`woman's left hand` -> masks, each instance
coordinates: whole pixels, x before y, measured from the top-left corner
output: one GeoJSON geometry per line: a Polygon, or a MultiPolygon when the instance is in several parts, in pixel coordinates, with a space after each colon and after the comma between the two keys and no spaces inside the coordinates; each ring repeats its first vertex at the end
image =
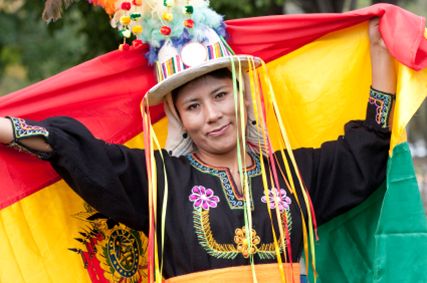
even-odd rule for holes
{"type": "Polygon", "coordinates": [[[379,18],[375,18],[369,21],[369,35],[371,47],[378,47],[383,49],[387,49],[387,48],[382,38],[381,34],[379,30],[379,18]]]}
{"type": "Polygon", "coordinates": [[[372,87],[378,90],[389,93],[396,93],[396,73],[393,60],[383,40],[379,30],[379,18],[375,18],[369,21],[369,27],[370,51],[372,70],[372,87]]]}

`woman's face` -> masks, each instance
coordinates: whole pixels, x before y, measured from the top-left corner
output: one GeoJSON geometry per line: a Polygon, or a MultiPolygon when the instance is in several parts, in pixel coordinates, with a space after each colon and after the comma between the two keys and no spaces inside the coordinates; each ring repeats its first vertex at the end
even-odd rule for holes
{"type": "Polygon", "coordinates": [[[230,153],[236,150],[237,142],[237,130],[239,127],[236,121],[235,108],[233,90],[233,81],[229,78],[216,78],[208,75],[191,82],[180,89],[175,105],[181,119],[184,129],[195,144],[199,152],[217,155],[221,155],[230,153]]]}

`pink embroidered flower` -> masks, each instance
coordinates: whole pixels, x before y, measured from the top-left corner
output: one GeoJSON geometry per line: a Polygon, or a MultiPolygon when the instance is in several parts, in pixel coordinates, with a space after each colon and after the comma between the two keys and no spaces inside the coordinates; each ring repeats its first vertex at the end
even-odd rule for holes
{"type": "Polygon", "coordinates": [[[204,210],[208,210],[210,207],[215,208],[217,207],[217,204],[220,200],[218,196],[215,196],[213,190],[209,188],[206,189],[205,187],[200,185],[201,186],[195,186],[192,188],[192,192],[190,196],[189,197],[190,202],[194,202],[193,205],[194,208],[198,208],[200,207],[204,209],[204,210]]]}
{"type": "MultiPolygon", "coordinates": [[[[275,202],[275,198],[277,201],[279,210],[282,212],[285,210],[289,210],[291,202],[291,200],[287,195],[285,190],[281,188],[279,192],[276,188],[272,188],[269,192],[270,209],[275,209],[276,207],[275,202]]],[[[263,203],[267,203],[267,198],[268,197],[264,196],[260,199],[263,203]]]]}

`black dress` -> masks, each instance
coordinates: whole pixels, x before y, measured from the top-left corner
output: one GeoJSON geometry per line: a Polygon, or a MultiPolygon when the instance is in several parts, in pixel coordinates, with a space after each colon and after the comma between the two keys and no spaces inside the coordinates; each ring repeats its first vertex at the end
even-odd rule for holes
{"type": "MultiPolygon", "coordinates": [[[[245,244],[244,213],[244,199],[235,188],[234,182],[228,169],[216,167],[203,163],[195,153],[177,158],[169,156],[166,151],[162,151],[169,185],[165,228],[164,273],[165,278],[211,269],[249,264],[248,250],[245,244]]],[[[19,143],[18,120],[29,128],[36,126],[46,129],[48,133],[47,139],[54,151],[48,158],[53,167],[78,194],[101,213],[134,229],[148,233],[148,196],[146,167],[144,150],[130,149],[122,145],[110,144],[96,138],[78,121],[65,117],[56,117],[39,122],[11,118],[15,125],[15,142],[19,143]]],[[[294,150],[294,154],[305,184],[309,191],[319,224],[357,205],[369,196],[384,180],[388,154],[390,133],[386,124],[390,108],[386,112],[377,93],[382,94],[391,104],[391,98],[379,92],[372,91],[366,121],[351,121],[345,127],[345,135],[332,142],[326,142],[319,149],[305,148],[294,150]]],[[[276,262],[271,226],[262,182],[260,161],[257,155],[251,154],[252,164],[247,170],[249,179],[253,224],[252,242],[256,249],[254,256],[255,263],[267,263],[276,262]]],[[[283,176],[279,174],[281,188],[276,191],[281,217],[288,213],[288,228],[291,236],[292,260],[298,263],[302,250],[301,215],[294,195],[287,190],[283,176]]],[[[164,195],[160,152],[156,152],[155,157],[158,165],[159,183],[159,209],[164,195]]],[[[282,167],[280,154],[275,153],[282,167]]],[[[270,189],[271,197],[274,192],[270,189]]]]}

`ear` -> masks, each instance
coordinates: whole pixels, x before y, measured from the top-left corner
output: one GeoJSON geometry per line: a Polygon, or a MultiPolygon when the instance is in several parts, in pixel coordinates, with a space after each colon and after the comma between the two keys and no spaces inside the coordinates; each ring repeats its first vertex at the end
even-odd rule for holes
{"type": "Polygon", "coordinates": [[[250,106],[250,101],[246,96],[244,99],[244,104],[247,110],[250,106]]]}

